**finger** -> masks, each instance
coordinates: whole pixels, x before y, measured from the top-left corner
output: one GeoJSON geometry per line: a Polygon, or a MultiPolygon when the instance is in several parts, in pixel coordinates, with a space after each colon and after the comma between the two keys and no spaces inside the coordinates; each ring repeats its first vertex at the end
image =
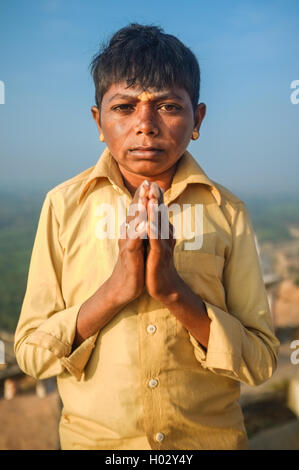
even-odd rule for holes
{"type": "Polygon", "coordinates": [[[157,225],[159,224],[158,215],[158,200],[155,198],[151,198],[148,203],[148,219],[150,223],[153,223],[157,225]]]}
{"type": "Polygon", "coordinates": [[[149,200],[148,207],[148,222],[149,220],[148,229],[148,235],[150,239],[158,239],[159,237],[159,228],[158,207],[158,202],[156,198],[153,198],[149,200]]]}
{"type": "Polygon", "coordinates": [[[159,204],[164,204],[164,193],[163,189],[159,186],[159,191],[160,193],[159,198],[158,200],[159,204]]]}
{"type": "Polygon", "coordinates": [[[148,194],[150,187],[150,183],[146,180],[144,180],[140,186],[137,189],[134,195],[133,201],[141,199],[143,203],[144,201],[145,203],[145,197],[146,199],[148,198],[148,194]]]}
{"type": "Polygon", "coordinates": [[[148,180],[144,180],[143,182],[138,189],[139,189],[139,197],[143,198],[144,197],[146,196],[148,192],[150,187],[150,182],[149,184],[148,180]]]}
{"type": "Polygon", "coordinates": [[[160,239],[166,239],[173,238],[174,228],[172,224],[170,223],[169,218],[168,210],[164,203],[158,205],[158,200],[155,198],[151,198],[148,203],[148,217],[149,223],[151,223],[154,231],[158,231],[159,236],[157,237],[160,239]]]}
{"type": "Polygon", "coordinates": [[[149,222],[148,227],[147,234],[150,241],[155,240],[158,242],[159,238],[159,230],[158,226],[154,223],[153,222],[149,222]]]}
{"type": "MultiPolygon", "coordinates": [[[[142,184],[138,187],[134,195],[131,205],[137,204],[137,215],[139,215],[141,211],[142,212],[147,209],[148,198],[148,194],[150,186],[150,183],[146,180],[144,180],[142,184]]],[[[133,209],[131,207],[131,214],[133,209]]]]}
{"type": "Polygon", "coordinates": [[[158,199],[160,195],[159,187],[157,183],[156,182],[152,182],[150,188],[149,192],[149,196],[150,198],[154,198],[158,199]]]}
{"type": "Polygon", "coordinates": [[[150,184],[147,180],[144,180],[142,184],[136,190],[132,201],[128,209],[126,220],[120,228],[120,238],[129,238],[133,239],[140,238],[147,238],[147,226],[143,224],[144,225],[138,226],[142,221],[147,222],[147,205],[148,199],[147,194],[149,190],[150,184]]]}
{"type": "Polygon", "coordinates": [[[176,239],[175,238],[175,228],[171,222],[169,222],[169,230],[170,238],[176,239]]]}
{"type": "Polygon", "coordinates": [[[127,238],[135,239],[140,238],[138,239],[143,238],[141,239],[147,238],[147,219],[141,214],[137,216],[129,222],[126,223],[126,232],[127,238]]]}
{"type": "Polygon", "coordinates": [[[153,198],[157,199],[159,204],[163,203],[163,191],[161,187],[155,182],[152,182],[149,191],[148,196],[150,199],[153,198]]]}
{"type": "Polygon", "coordinates": [[[138,238],[143,239],[147,239],[147,225],[148,225],[147,221],[142,220],[137,226],[136,229],[137,234],[138,232],[138,238]]]}
{"type": "Polygon", "coordinates": [[[130,251],[137,251],[141,250],[143,253],[144,255],[144,249],[143,240],[138,238],[139,239],[131,239],[129,238],[126,243],[126,249],[128,249],[130,251]]]}
{"type": "Polygon", "coordinates": [[[170,243],[173,249],[174,249],[175,245],[176,245],[175,228],[169,221],[169,237],[170,243]]]}
{"type": "Polygon", "coordinates": [[[138,199],[132,201],[128,208],[127,215],[127,222],[130,222],[137,217],[138,217],[143,220],[147,220],[147,203],[148,202],[144,203],[142,198],[139,197],[138,199]]]}

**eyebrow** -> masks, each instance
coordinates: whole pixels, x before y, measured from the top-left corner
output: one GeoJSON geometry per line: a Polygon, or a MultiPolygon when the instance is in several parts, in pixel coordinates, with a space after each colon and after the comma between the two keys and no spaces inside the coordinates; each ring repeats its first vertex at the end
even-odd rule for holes
{"type": "MultiPolygon", "coordinates": [[[[169,92],[171,93],[166,93],[158,95],[152,100],[150,101],[155,101],[163,99],[169,99],[173,98],[177,99],[181,101],[184,101],[184,99],[179,95],[173,92],[169,92]]],[[[116,98],[121,99],[137,99],[137,98],[142,92],[140,93],[139,91],[139,93],[135,95],[125,94],[120,94],[118,93],[114,95],[109,99],[109,103],[116,98]]]]}

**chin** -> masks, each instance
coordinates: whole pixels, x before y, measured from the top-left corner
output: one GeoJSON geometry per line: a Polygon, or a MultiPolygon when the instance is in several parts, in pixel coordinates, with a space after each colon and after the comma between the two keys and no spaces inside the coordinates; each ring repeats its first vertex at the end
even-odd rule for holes
{"type": "Polygon", "coordinates": [[[142,174],[140,175],[147,176],[155,176],[160,174],[167,170],[166,169],[165,167],[161,167],[157,162],[140,161],[132,167],[130,169],[133,173],[142,174]]]}

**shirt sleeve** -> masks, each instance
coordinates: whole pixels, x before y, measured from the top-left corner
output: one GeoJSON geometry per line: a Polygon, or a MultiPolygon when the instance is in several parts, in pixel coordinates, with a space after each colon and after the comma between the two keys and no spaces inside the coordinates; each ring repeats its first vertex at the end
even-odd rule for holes
{"type": "Polygon", "coordinates": [[[210,332],[207,350],[189,333],[191,342],[194,347],[195,357],[203,367],[217,373],[237,380],[252,386],[261,384],[271,377],[277,366],[277,357],[280,344],[274,333],[274,329],[255,242],[254,233],[248,210],[245,204],[240,201],[232,219],[232,246],[230,254],[226,260],[223,273],[223,283],[226,295],[227,312],[203,299],[210,321],[210,332]]]}
{"type": "Polygon", "coordinates": [[[26,290],[14,339],[14,350],[19,367],[27,374],[36,378],[43,379],[61,374],[65,369],[78,380],[80,380],[97,338],[98,332],[81,343],[73,352],[72,347],[76,332],[76,323],[81,304],[66,307],[61,290],[61,284],[63,260],[63,249],[59,241],[59,225],[48,193],[43,203],[31,257],[26,290]]]}

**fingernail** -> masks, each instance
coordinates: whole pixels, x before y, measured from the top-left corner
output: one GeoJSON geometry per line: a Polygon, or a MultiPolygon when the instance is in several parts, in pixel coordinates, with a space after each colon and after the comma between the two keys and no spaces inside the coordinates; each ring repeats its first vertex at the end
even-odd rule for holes
{"type": "Polygon", "coordinates": [[[143,185],[145,185],[149,186],[150,184],[148,180],[144,180],[143,183],[143,185]]]}

